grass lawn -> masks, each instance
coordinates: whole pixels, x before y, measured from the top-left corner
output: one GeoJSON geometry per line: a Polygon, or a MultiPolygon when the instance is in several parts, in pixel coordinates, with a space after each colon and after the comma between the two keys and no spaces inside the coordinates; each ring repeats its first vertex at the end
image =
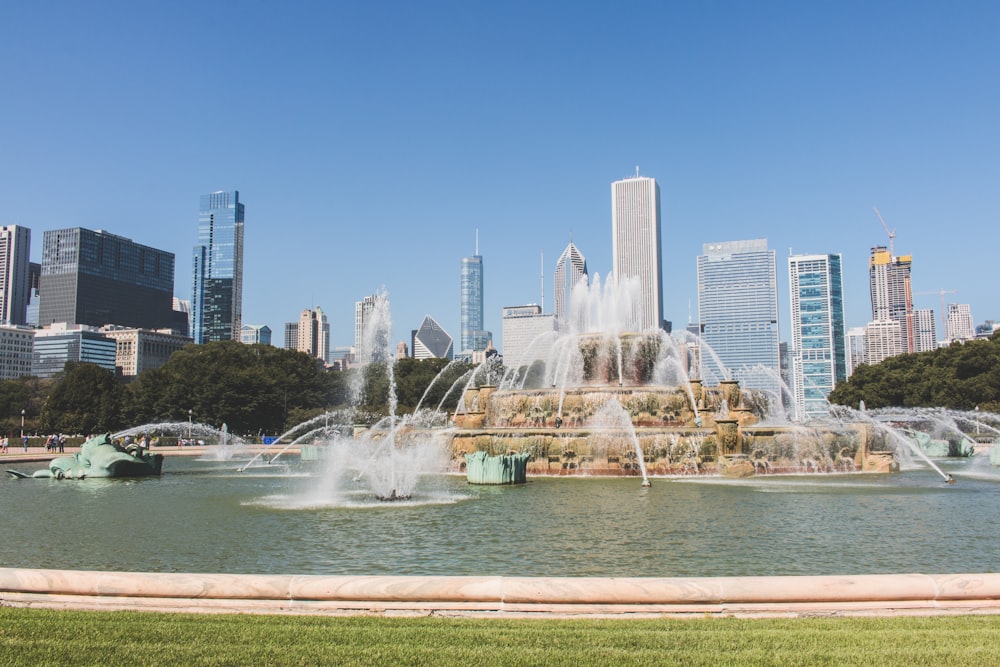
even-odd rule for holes
{"type": "Polygon", "coordinates": [[[891,618],[737,619],[733,618],[580,620],[532,619],[409,618],[167,614],[144,612],[87,612],[0,608],[0,665],[309,665],[332,664],[365,665],[730,665],[1000,665],[1000,618],[989,616],[891,618]]]}

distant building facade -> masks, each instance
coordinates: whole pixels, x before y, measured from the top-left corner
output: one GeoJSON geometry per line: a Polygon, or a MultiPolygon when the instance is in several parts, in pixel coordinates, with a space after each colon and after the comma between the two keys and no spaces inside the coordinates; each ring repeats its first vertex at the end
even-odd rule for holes
{"type": "MultiPolygon", "coordinates": [[[[555,319],[561,329],[565,328],[568,322],[572,291],[580,283],[587,284],[589,279],[586,259],[571,240],[569,244],[557,260],[554,277],[554,287],[555,319]]],[[[504,334],[504,355],[507,359],[507,341],[506,334],[504,334]]]]}
{"type": "Polygon", "coordinates": [[[467,356],[477,351],[484,351],[492,341],[492,333],[484,329],[483,301],[484,297],[484,275],[483,258],[478,253],[478,241],[476,254],[470,257],[461,258],[460,287],[460,352],[467,356]]]}
{"type": "Polygon", "coordinates": [[[272,330],[266,325],[250,325],[244,324],[241,329],[241,342],[245,344],[257,344],[272,345],[272,330]]]}
{"type": "Polygon", "coordinates": [[[110,324],[149,329],[170,329],[173,323],[174,255],[110,233],[79,228],[69,228],[44,232],[39,293],[40,304],[39,323],[42,327],[62,322],[98,327],[110,324]]]}
{"type": "Polygon", "coordinates": [[[890,320],[899,323],[903,339],[903,348],[900,354],[915,351],[917,347],[913,316],[912,288],[911,284],[912,256],[892,256],[884,246],[876,246],[871,249],[869,261],[869,274],[873,321],[890,320]]]}
{"type": "Polygon", "coordinates": [[[195,342],[199,344],[216,341],[240,339],[242,323],[243,257],[245,206],[240,201],[238,191],[219,191],[200,197],[198,242],[193,251],[192,334],[195,342]]]}
{"type": "Polygon", "coordinates": [[[30,229],[23,226],[12,225],[0,227],[0,323],[15,325],[27,324],[27,310],[31,297],[30,245],[31,239],[30,229]]]}
{"type": "Polygon", "coordinates": [[[915,309],[913,317],[915,338],[915,352],[922,352],[934,350],[938,348],[935,317],[934,311],[929,309],[915,309]]]}
{"type": "Polygon", "coordinates": [[[541,306],[534,304],[520,306],[503,307],[503,356],[506,367],[514,369],[538,359],[546,359],[554,341],[554,335],[557,325],[556,314],[543,314],[541,306]]]}
{"type": "Polygon", "coordinates": [[[11,380],[32,375],[32,360],[34,340],[34,330],[26,326],[0,325],[0,380],[11,380]]]}
{"type": "Polygon", "coordinates": [[[824,416],[830,412],[827,397],[837,384],[847,379],[847,368],[841,254],[820,254],[816,255],[793,255],[788,258],[791,307],[792,358],[791,363],[795,412],[796,418],[800,420],[824,416]]]}
{"type": "Polygon", "coordinates": [[[62,372],[67,362],[92,363],[112,372],[116,372],[117,345],[115,341],[89,326],[76,324],[56,323],[47,328],[36,330],[32,358],[32,375],[41,378],[51,378],[62,372]]]}
{"type": "Polygon", "coordinates": [[[701,379],[710,387],[725,377],[725,369],[719,368],[716,357],[745,388],[760,389],[780,397],[780,362],[776,265],[776,253],[768,248],[766,239],[703,244],[703,255],[697,258],[698,284],[698,311],[702,340],[710,346],[716,355],[701,352],[701,379]]]}
{"type": "Polygon", "coordinates": [[[308,354],[320,360],[325,364],[329,363],[330,349],[330,326],[327,317],[319,306],[315,310],[307,309],[303,310],[295,329],[295,349],[308,354]]]}
{"type": "Polygon", "coordinates": [[[902,324],[896,320],[885,319],[871,321],[865,328],[865,363],[869,365],[877,364],[891,357],[906,353],[906,339],[902,324]]]}
{"type": "Polygon", "coordinates": [[[637,176],[611,183],[612,201],[612,228],[613,272],[616,282],[635,277],[639,282],[641,293],[632,318],[639,330],[663,327],[662,263],[660,219],[660,189],[654,178],[637,176]]]}
{"type": "Polygon", "coordinates": [[[846,339],[847,345],[848,377],[850,377],[858,366],[867,362],[866,341],[866,331],[865,327],[852,327],[847,330],[846,339]]]}
{"type": "Polygon", "coordinates": [[[172,354],[193,342],[192,338],[161,331],[109,327],[100,329],[101,334],[115,342],[115,365],[123,378],[133,378],[148,370],[160,367],[167,363],[172,354]]]}
{"type": "Polygon", "coordinates": [[[453,339],[436,320],[427,314],[423,320],[419,328],[411,332],[411,347],[414,359],[424,359],[437,358],[454,359],[454,343],[453,339]]]}
{"type": "Polygon", "coordinates": [[[958,341],[971,340],[976,336],[971,313],[971,309],[969,304],[953,304],[947,305],[947,314],[948,336],[949,341],[958,341]]]}

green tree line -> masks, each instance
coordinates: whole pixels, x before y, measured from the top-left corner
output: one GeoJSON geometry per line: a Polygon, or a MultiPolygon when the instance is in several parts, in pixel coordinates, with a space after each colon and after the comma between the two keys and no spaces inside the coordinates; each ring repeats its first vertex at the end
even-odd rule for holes
{"type": "MultiPolygon", "coordinates": [[[[89,363],[69,363],[59,376],[45,380],[28,377],[0,382],[0,432],[19,434],[23,412],[26,433],[66,432],[86,434],[117,430],[148,423],[193,421],[219,427],[225,422],[230,432],[246,435],[277,434],[328,410],[357,406],[359,418],[372,421],[389,413],[389,375],[383,363],[344,372],[328,369],[308,354],[264,345],[247,345],[233,341],[187,346],[173,354],[164,366],[143,372],[129,384],[121,384],[112,372],[89,363]]],[[[425,406],[435,408],[454,385],[472,366],[439,359],[421,360],[403,359],[393,365],[398,415],[413,411],[423,397],[425,406]]],[[[454,410],[460,389],[453,389],[445,409],[454,410]]]]}
{"type": "Polygon", "coordinates": [[[985,411],[1000,412],[1000,332],[988,339],[954,343],[947,347],[931,351],[892,357],[876,365],[860,365],[848,380],[838,384],[828,398],[831,403],[856,407],[862,399],[869,408],[892,407],[940,407],[959,410],[971,410],[977,407],[985,411]]]}

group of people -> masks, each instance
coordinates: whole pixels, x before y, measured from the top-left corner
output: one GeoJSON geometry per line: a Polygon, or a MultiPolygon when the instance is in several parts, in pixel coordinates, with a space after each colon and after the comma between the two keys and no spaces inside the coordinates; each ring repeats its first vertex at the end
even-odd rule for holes
{"type": "Polygon", "coordinates": [[[46,438],[45,445],[46,452],[47,451],[64,453],[67,440],[66,435],[61,433],[50,435],[46,438]]]}
{"type": "MultiPolygon", "coordinates": [[[[5,434],[0,437],[0,453],[9,453],[9,436],[5,434]]],[[[26,435],[22,435],[22,439],[23,451],[26,452],[28,451],[28,445],[29,437],[26,435]]]]}

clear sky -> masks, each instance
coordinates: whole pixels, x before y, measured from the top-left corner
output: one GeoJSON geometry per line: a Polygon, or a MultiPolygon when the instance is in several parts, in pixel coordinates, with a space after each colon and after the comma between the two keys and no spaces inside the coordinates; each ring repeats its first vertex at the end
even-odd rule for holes
{"type": "Polygon", "coordinates": [[[843,254],[848,326],[863,326],[871,317],[866,273],[869,248],[889,240],[872,209],[876,205],[895,234],[895,251],[913,256],[913,283],[917,307],[940,309],[939,289],[958,290],[945,300],[970,304],[975,322],[1000,318],[996,261],[1000,235],[1000,2],[842,2],[350,2],[38,2],[0,4],[0,224],[28,225],[33,233],[32,260],[39,261],[43,231],[74,226],[106,230],[176,254],[176,296],[189,299],[200,194],[237,188],[246,207],[244,323],[270,325],[280,346],[284,324],[305,308],[321,305],[331,318],[333,345],[352,343],[354,302],[384,286],[390,295],[396,340],[404,340],[428,313],[458,340],[460,259],[474,253],[477,228],[485,269],[485,324],[500,345],[501,307],[541,301],[541,253],[545,257],[545,310],[551,311],[554,262],[572,235],[594,273],[611,271],[611,182],[640,171],[660,182],[662,201],[665,314],[679,329],[697,309],[696,262],[703,243],[765,237],[777,252],[783,340],[788,332],[787,252],[843,254]]]}

